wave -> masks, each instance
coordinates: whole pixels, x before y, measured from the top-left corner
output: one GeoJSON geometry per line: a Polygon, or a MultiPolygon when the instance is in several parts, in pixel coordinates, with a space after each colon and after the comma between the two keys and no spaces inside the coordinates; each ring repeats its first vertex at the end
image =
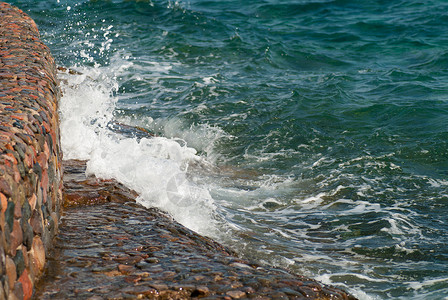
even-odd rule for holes
{"type": "Polygon", "coordinates": [[[189,178],[188,170],[191,165],[202,163],[203,158],[197,155],[195,149],[187,146],[185,141],[179,138],[153,137],[134,138],[122,136],[110,130],[109,124],[115,121],[114,115],[117,99],[113,94],[119,88],[113,75],[132,65],[126,61],[115,61],[117,63],[108,67],[78,68],[82,75],[60,74],[66,83],[62,86],[64,95],[61,100],[60,110],[61,118],[61,137],[64,159],[76,159],[87,160],[87,172],[95,175],[100,178],[107,179],[113,178],[139,193],[138,202],[146,206],[154,206],[170,213],[176,220],[199,233],[211,236],[216,236],[218,231],[217,227],[216,206],[207,189],[189,178]]]}
{"type": "Polygon", "coordinates": [[[232,1],[117,1],[81,1],[79,5],[64,2],[59,10],[50,10],[49,14],[63,14],[69,21],[47,33],[62,62],[81,71],[82,75],[61,74],[66,81],[61,105],[62,135],[65,158],[89,159],[88,172],[104,178],[114,178],[138,191],[142,205],[160,207],[186,226],[231,245],[242,255],[266,264],[280,266],[348,289],[362,299],[414,297],[421,293],[431,298],[444,283],[446,252],[443,244],[447,237],[443,218],[448,195],[446,187],[446,83],[443,68],[446,64],[446,53],[440,49],[445,37],[433,27],[437,22],[424,19],[444,20],[431,0],[427,7],[415,0],[380,4],[367,1],[266,1],[239,3],[232,1]],[[425,15],[428,6],[433,13],[425,15]]]}

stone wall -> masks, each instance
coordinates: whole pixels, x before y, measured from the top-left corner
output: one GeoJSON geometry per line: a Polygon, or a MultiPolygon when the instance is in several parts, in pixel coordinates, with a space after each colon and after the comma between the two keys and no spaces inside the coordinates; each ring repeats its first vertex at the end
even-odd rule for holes
{"type": "Polygon", "coordinates": [[[20,10],[0,1],[0,209],[0,299],[31,299],[34,284],[43,272],[47,254],[57,230],[61,210],[62,186],[61,153],[57,110],[60,94],[56,74],[56,66],[48,48],[40,41],[37,27],[33,20],[20,10]]]}

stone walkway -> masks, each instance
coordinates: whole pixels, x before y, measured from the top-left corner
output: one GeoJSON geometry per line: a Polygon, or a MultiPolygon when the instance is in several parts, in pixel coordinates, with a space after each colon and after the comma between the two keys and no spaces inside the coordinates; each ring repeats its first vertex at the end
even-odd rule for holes
{"type": "Polygon", "coordinates": [[[94,178],[84,178],[84,166],[82,162],[71,161],[67,163],[65,178],[65,196],[66,208],[55,250],[50,260],[46,275],[36,293],[35,299],[186,299],[190,298],[225,299],[251,298],[262,299],[356,299],[343,291],[323,285],[313,280],[304,277],[293,275],[281,269],[263,268],[238,258],[232,251],[209,239],[201,236],[185,228],[157,209],[146,209],[138,205],[133,200],[136,194],[112,181],[101,182],[94,178]]]}

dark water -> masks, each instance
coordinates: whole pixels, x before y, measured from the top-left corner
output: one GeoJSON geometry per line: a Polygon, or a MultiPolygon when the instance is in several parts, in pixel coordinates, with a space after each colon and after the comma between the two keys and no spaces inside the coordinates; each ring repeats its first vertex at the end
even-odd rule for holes
{"type": "Polygon", "coordinates": [[[62,110],[65,157],[91,159],[90,170],[99,176],[114,177],[138,191],[143,204],[161,206],[184,224],[233,247],[244,256],[263,263],[279,265],[346,289],[362,299],[442,299],[448,295],[448,29],[448,1],[306,1],[294,0],[206,1],[125,0],[95,1],[12,1],[34,18],[59,64],[80,71],[84,75],[64,75],[67,81],[62,110]],[[134,138],[105,130],[111,122],[141,127],[156,134],[156,139],[134,138]]]}

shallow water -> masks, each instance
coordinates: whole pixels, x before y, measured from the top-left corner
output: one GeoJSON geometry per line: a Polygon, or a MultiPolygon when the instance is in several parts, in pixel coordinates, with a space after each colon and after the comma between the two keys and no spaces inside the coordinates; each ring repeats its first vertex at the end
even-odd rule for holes
{"type": "Polygon", "coordinates": [[[141,204],[163,208],[189,228],[212,237],[232,247],[244,256],[262,263],[278,265],[346,289],[362,299],[440,299],[448,294],[448,228],[446,220],[448,193],[447,113],[448,105],[447,3],[443,1],[321,1],[263,0],[245,1],[124,1],[36,1],[10,1],[29,13],[38,23],[42,35],[60,65],[79,71],[82,75],[60,74],[66,81],[61,105],[62,137],[65,158],[89,159],[88,170],[100,177],[115,178],[138,192],[141,204]],[[129,126],[137,126],[155,134],[146,136],[138,129],[123,132],[112,127],[117,123],[129,126]]]}

